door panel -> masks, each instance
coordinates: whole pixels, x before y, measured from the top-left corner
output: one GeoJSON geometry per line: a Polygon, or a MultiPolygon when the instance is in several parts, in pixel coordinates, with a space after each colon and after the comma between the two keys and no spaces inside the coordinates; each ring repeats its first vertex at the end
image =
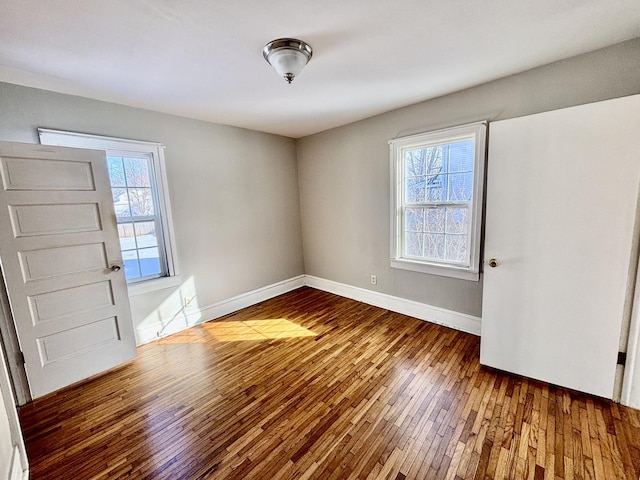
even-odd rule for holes
{"type": "Polygon", "coordinates": [[[13,205],[8,208],[14,233],[18,237],[25,236],[58,234],[95,231],[101,231],[98,203],[91,204],[55,205],[13,205]],[[56,219],[55,225],[48,221],[52,218],[56,219]]]}
{"type": "Polygon", "coordinates": [[[99,346],[116,343],[120,340],[117,325],[117,320],[114,316],[109,318],[103,319],[88,324],[84,322],[75,327],[38,338],[38,344],[40,355],[40,361],[44,365],[66,359],[76,357],[99,346]]]}
{"type": "Polygon", "coordinates": [[[105,249],[103,243],[87,244],[32,250],[18,252],[23,279],[26,282],[88,271],[101,271],[109,269],[105,249]]]}
{"type": "Polygon", "coordinates": [[[74,191],[83,190],[94,191],[94,178],[92,174],[92,163],[88,160],[81,160],[71,161],[56,159],[8,157],[4,159],[0,165],[5,190],[36,190],[40,191],[51,190],[61,190],[74,191]]]}
{"type": "Polygon", "coordinates": [[[612,398],[619,340],[627,289],[640,171],[640,95],[492,123],[490,127],[486,217],[485,259],[498,258],[498,267],[484,269],[481,363],[494,367],[608,398],[612,398]]]}
{"type": "Polygon", "coordinates": [[[73,315],[79,315],[100,308],[111,307],[115,305],[110,281],[103,281],[97,283],[77,286],[59,290],[52,291],[28,297],[32,318],[34,324],[42,322],[53,321],[65,317],[73,315]]]}
{"type": "Polygon", "coordinates": [[[0,256],[20,346],[24,354],[26,371],[32,395],[35,398],[108,369],[136,356],[124,270],[115,271],[112,266],[122,266],[122,261],[104,152],[47,146],[0,143],[0,172],[3,187],[0,191],[0,222],[4,227],[0,232],[0,256]]]}

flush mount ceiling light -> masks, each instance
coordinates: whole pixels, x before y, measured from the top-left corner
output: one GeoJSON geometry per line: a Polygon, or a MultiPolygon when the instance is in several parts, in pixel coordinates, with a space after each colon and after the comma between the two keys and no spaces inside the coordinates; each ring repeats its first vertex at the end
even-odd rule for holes
{"type": "Polygon", "coordinates": [[[311,46],[301,40],[290,38],[280,38],[272,41],[266,44],[263,49],[263,55],[266,61],[290,84],[312,57],[312,50],[311,46]]]}

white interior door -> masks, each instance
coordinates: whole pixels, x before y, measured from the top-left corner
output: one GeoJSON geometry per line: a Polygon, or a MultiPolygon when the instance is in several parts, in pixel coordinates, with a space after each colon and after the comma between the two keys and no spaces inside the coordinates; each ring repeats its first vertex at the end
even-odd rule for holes
{"type": "Polygon", "coordinates": [[[492,123],[490,129],[487,189],[485,258],[481,349],[481,363],[490,366],[608,398],[612,398],[618,348],[628,279],[640,173],[640,95],[492,123]],[[486,265],[492,257],[500,262],[494,269],[486,265]]]}
{"type": "Polygon", "coordinates": [[[0,173],[2,180],[0,195],[0,258],[32,397],[38,397],[113,367],[136,356],[135,342],[120,249],[104,152],[78,149],[9,143],[0,143],[0,173]]]}

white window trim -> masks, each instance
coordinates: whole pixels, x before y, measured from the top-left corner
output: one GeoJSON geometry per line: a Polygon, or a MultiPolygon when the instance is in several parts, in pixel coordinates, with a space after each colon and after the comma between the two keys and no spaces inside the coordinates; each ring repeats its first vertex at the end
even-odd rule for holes
{"type": "Polygon", "coordinates": [[[486,157],[487,122],[480,122],[393,139],[389,141],[391,172],[391,250],[390,259],[391,267],[468,280],[478,281],[480,276],[481,236],[483,202],[484,194],[484,176],[486,157]],[[431,143],[440,143],[444,141],[453,140],[457,137],[466,138],[475,136],[475,154],[472,203],[470,211],[471,216],[470,227],[470,259],[469,266],[458,266],[454,264],[438,263],[405,258],[401,257],[402,241],[402,222],[401,218],[403,202],[403,161],[402,152],[406,149],[414,148],[431,143]]]}
{"type": "Polygon", "coordinates": [[[129,297],[180,285],[181,281],[177,259],[175,239],[164,155],[164,145],[160,143],[126,139],[42,128],[37,128],[41,144],[46,145],[117,151],[125,151],[141,153],[153,153],[157,183],[159,187],[157,192],[162,223],[162,232],[167,260],[167,276],[134,283],[127,283],[129,297]]]}

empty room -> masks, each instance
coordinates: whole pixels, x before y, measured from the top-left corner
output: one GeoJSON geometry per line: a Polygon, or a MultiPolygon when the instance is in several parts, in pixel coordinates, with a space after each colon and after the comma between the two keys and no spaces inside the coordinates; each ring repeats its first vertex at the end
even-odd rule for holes
{"type": "Polygon", "coordinates": [[[36,479],[293,479],[430,479],[637,480],[640,476],[640,6],[638,0],[400,1],[301,2],[122,0],[103,2],[0,1],[0,480],[36,479]]]}

